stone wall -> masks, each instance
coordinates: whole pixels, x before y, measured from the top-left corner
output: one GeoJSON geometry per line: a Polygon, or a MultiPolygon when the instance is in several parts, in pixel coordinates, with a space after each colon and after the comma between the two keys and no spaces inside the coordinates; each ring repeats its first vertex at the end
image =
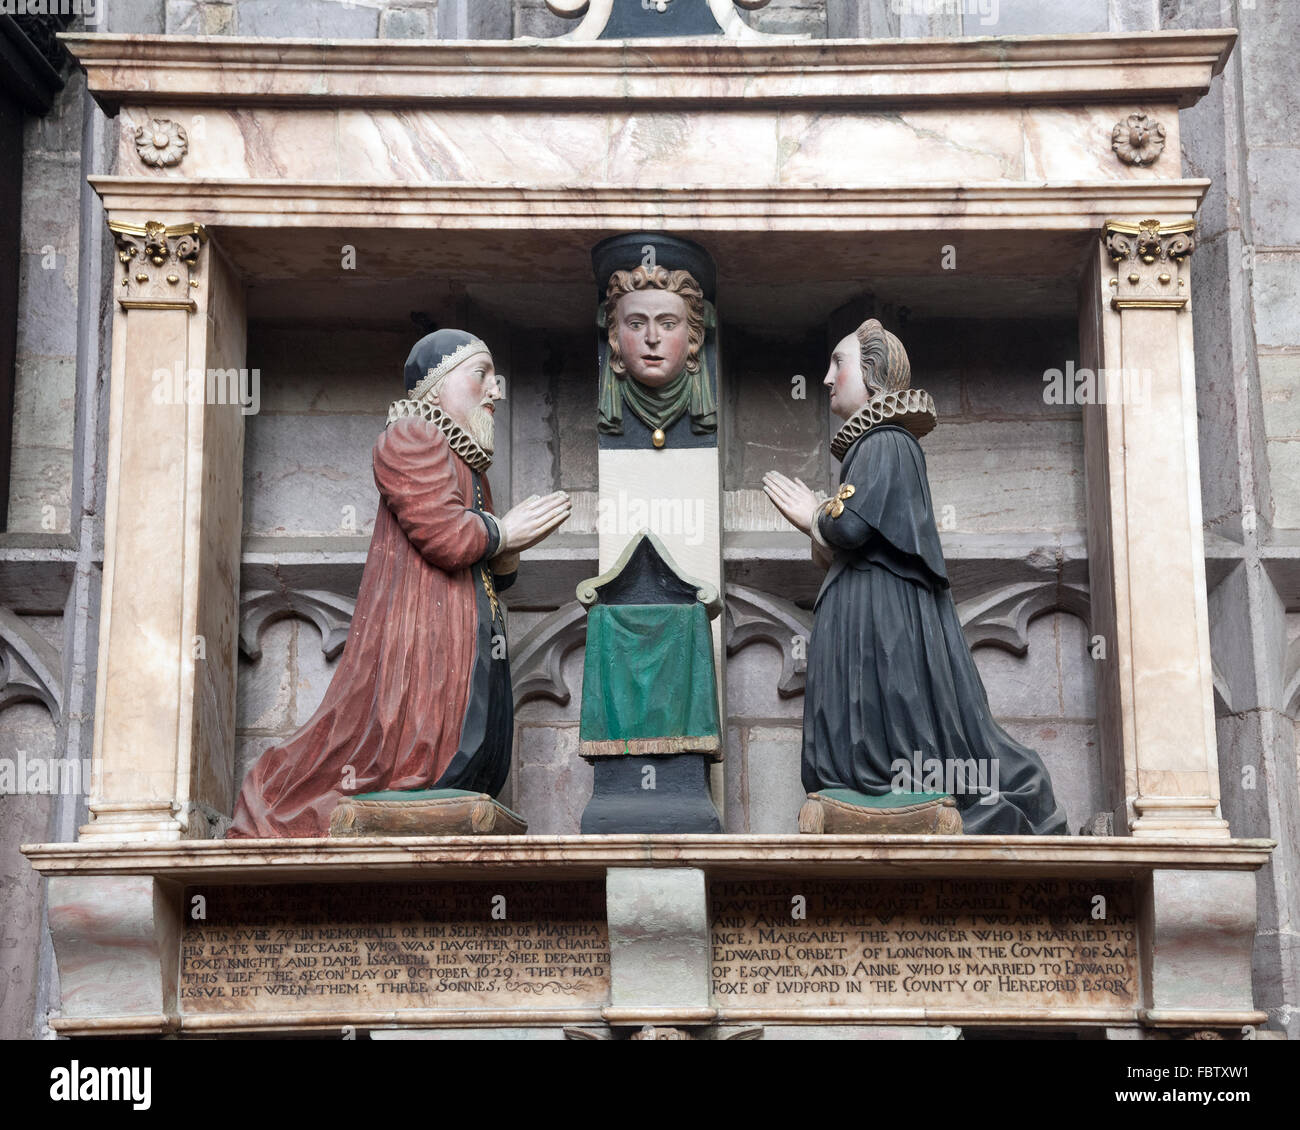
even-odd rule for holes
{"type": "Polygon", "coordinates": [[[57,1004],[57,978],[44,919],[44,889],[18,852],[19,845],[37,840],[72,840],[85,813],[93,706],[99,548],[98,500],[103,484],[96,476],[103,457],[96,424],[101,386],[97,371],[100,249],[85,243],[86,198],[84,145],[95,151],[83,74],[65,61],[62,87],[47,115],[28,117],[24,126],[17,349],[8,520],[0,539],[0,830],[0,955],[0,1039],[48,1035],[47,1008],[57,1004]],[[34,673],[24,670],[33,656],[39,660],[34,673]],[[84,295],[88,274],[92,293],[84,295]]]}
{"type": "Polygon", "coordinates": [[[1200,215],[1193,275],[1200,446],[1213,657],[1221,689],[1216,699],[1223,811],[1236,835],[1277,839],[1273,862],[1258,875],[1259,930],[1255,951],[1256,1000],[1293,1039],[1300,1035],[1300,856],[1296,721],[1300,713],[1300,650],[1294,643],[1300,623],[1300,586],[1295,529],[1300,520],[1299,318],[1294,298],[1300,286],[1300,231],[1292,204],[1300,156],[1292,57],[1300,30],[1300,6],[1264,0],[1160,0],[1161,26],[1172,28],[1235,26],[1242,38],[1209,95],[1182,116],[1183,175],[1209,177],[1213,182],[1200,215]]]}
{"type": "MultiPolygon", "coordinates": [[[[1300,166],[1291,57],[1300,34],[1300,6],[1277,0],[963,0],[960,21],[927,0],[780,0],[744,19],[764,31],[818,36],[979,35],[1237,26],[1242,40],[1208,96],[1182,115],[1183,175],[1212,177],[1193,260],[1202,483],[1224,811],[1235,835],[1276,838],[1279,851],[1259,879],[1260,930],[1255,953],[1256,1000],[1278,1027],[1300,1036],[1300,789],[1296,786],[1300,699],[1300,327],[1293,298],[1300,286],[1300,226],[1289,200],[1300,166]]],[[[103,403],[113,248],[85,175],[113,172],[114,127],[86,96],[80,74],[72,69],[52,111],[28,123],[25,139],[21,298],[9,528],[0,538],[0,604],[58,653],[59,709],[24,701],[0,712],[0,757],[88,758],[93,715],[105,432],[103,403]]],[[[253,324],[249,365],[263,358],[263,413],[250,418],[245,466],[247,538],[332,538],[343,576],[355,575],[377,502],[368,471],[369,449],[411,334],[353,335],[253,324]]],[[[927,355],[930,337],[911,346],[946,424],[927,446],[938,505],[954,506],[951,536],[1046,527],[1068,533],[1081,525],[1078,417],[1052,414],[1031,396],[1044,356],[1069,358],[1068,342],[1020,358],[1013,383],[983,348],[962,356],[927,355]]],[[[553,36],[571,28],[533,0],[130,0],[111,0],[95,30],[141,33],[395,38],[553,36]]],[[[1023,659],[983,646],[975,652],[995,713],[1016,737],[1044,753],[1076,826],[1097,806],[1093,691],[1082,620],[1058,609],[1033,621],[1023,659]]],[[[6,868],[0,948],[0,1036],[41,1036],[58,996],[38,886],[15,852],[19,841],[74,839],[85,808],[79,795],[0,795],[6,868]]],[[[799,699],[777,696],[778,652],[761,642],[739,652],[730,665],[727,824],[732,830],[785,831],[796,807],[799,699]]],[[[290,618],[265,628],[259,661],[240,660],[239,770],[311,713],[332,672],[315,626],[290,618]]],[[[537,832],[572,831],[590,785],[589,769],[576,758],[576,707],[535,700],[522,708],[509,799],[527,809],[537,832]]],[[[543,378],[518,389],[509,490],[520,496],[554,483],[576,491],[594,490],[594,460],[583,445],[579,394],[538,361],[543,378]]],[[[762,466],[742,452],[728,464],[730,490],[755,490],[762,466]]],[[[755,409],[759,431],[791,409],[775,383],[755,409]]],[[[540,608],[513,614],[515,639],[547,614],[540,608]]],[[[564,682],[576,691],[581,682],[581,652],[565,662],[564,682]]],[[[807,452],[801,435],[785,454],[807,452]]]]}
{"type": "Polygon", "coordinates": [[[8,530],[64,534],[70,530],[76,384],[79,209],[84,76],[78,71],[67,70],[67,84],[45,118],[28,117],[24,131],[23,198],[21,233],[20,295],[8,530]]]}

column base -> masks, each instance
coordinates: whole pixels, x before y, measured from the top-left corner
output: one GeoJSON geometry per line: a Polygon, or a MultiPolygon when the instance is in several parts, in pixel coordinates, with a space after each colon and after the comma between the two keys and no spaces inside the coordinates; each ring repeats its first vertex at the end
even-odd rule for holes
{"type": "Polygon", "coordinates": [[[78,829],[78,840],[102,842],[169,842],[206,837],[206,824],[202,836],[196,837],[178,815],[178,806],[172,802],[134,802],[97,804],[93,802],[89,805],[90,821],[78,829]]]}
{"type": "Polygon", "coordinates": [[[1214,797],[1200,797],[1158,796],[1146,795],[1133,798],[1131,804],[1135,816],[1130,825],[1131,835],[1138,838],[1153,837],[1167,838],[1230,839],[1231,835],[1228,822],[1218,815],[1219,802],[1214,797]]]}

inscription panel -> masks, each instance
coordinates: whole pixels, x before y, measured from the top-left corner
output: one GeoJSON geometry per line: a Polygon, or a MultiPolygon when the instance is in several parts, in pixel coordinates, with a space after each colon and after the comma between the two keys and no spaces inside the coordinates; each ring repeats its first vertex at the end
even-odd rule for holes
{"type": "Polygon", "coordinates": [[[1118,1010],[1137,1007],[1138,950],[1132,886],[1124,882],[1093,880],[833,880],[711,881],[712,998],[717,1006],[749,1009],[806,1007],[1118,1010]]]}
{"type": "Polygon", "coordinates": [[[186,927],[182,936],[179,995],[183,1012],[387,1011],[432,1008],[577,1008],[607,1004],[609,996],[609,948],[602,880],[575,882],[392,883],[192,888],[186,892],[186,927]]]}

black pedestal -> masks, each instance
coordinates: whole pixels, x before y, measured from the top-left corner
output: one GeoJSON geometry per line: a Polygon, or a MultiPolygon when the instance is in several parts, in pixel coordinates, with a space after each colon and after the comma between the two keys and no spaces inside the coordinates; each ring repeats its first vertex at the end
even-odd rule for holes
{"type": "Polygon", "coordinates": [[[583,834],[639,833],[643,834],[718,833],[722,831],[721,822],[709,792],[710,757],[700,752],[649,756],[629,755],[593,758],[594,778],[593,795],[582,816],[580,829],[583,834]]]}

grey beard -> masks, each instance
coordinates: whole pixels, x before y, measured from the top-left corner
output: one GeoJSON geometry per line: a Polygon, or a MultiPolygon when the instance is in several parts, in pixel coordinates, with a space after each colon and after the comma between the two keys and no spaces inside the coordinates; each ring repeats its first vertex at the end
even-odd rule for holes
{"type": "Polygon", "coordinates": [[[494,451],[494,417],[493,413],[484,408],[478,408],[471,415],[469,422],[468,430],[472,438],[490,456],[494,451]]]}

